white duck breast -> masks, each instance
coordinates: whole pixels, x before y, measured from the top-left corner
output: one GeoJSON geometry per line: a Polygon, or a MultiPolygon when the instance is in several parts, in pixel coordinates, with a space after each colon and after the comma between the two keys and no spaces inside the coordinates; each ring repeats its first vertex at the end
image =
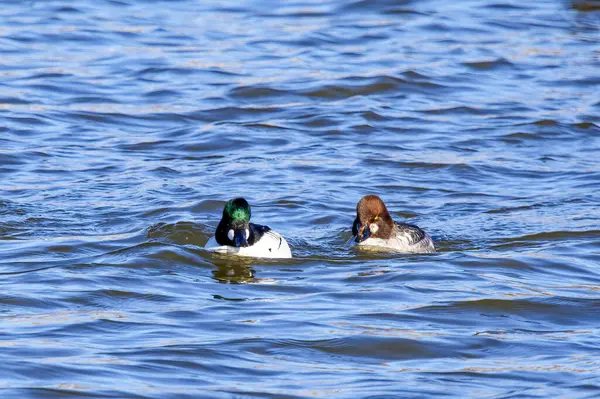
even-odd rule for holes
{"type": "Polygon", "coordinates": [[[292,258],[291,250],[286,240],[277,232],[271,230],[264,233],[260,240],[254,243],[254,245],[243,247],[238,247],[223,245],[219,245],[214,236],[206,243],[205,248],[207,250],[218,253],[250,257],[271,258],[292,258]]]}

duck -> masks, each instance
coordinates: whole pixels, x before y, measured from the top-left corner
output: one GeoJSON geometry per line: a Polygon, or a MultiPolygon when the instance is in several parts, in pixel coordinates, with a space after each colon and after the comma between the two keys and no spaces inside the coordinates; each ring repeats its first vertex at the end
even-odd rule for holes
{"type": "Polygon", "coordinates": [[[415,225],[394,221],[382,199],[378,196],[369,194],[361,198],[357,205],[356,212],[356,218],[353,224],[352,231],[353,237],[356,244],[362,247],[369,247],[369,249],[386,250],[391,250],[396,252],[411,253],[430,253],[435,252],[435,248],[432,238],[423,230],[415,225]]]}
{"type": "Polygon", "coordinates": [[[206,243],[205,248],[210,251],[224,254],[262,258],[292,258],[291,250],[286,240],[278,233],[272,230],[267,226],[250,223],[251,213],[251,209],[249,203],[242,197],[229,200],[224,207],[222,217],[218,225],[214,236],[206,243]]]}

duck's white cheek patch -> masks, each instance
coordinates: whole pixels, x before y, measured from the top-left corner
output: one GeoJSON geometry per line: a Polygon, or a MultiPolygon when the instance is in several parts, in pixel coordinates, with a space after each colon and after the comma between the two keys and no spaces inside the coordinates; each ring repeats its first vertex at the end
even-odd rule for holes
{"type": "Polygon", "coordinates": [[[369,225],[369,228],[372,234],[375,234],[378,230],[379,228],[377,224],[373,223],[369,225]]]}
{"type": "Polygon", "coordinates": [[[234,230],[232,229],[230,229],[227,234],[227,236],[231,242],[232,241],[234,240],[234,230]]]}
{"type": "Polygon", "coordinates": [[[245,235],[246,235],[245,237],[247,241],[249,238],[249,229],[246,229],[245,231],[245,235]]]}

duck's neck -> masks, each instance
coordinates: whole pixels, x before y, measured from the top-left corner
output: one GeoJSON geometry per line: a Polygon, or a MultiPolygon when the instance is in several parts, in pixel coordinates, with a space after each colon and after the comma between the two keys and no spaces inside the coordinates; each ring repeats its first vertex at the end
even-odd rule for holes
{"type": "Polygon", "coordinates": [[[385,215],[380,215],[381,221],[379,224],[379,228],[376,234],[373,235],[374,238],[388,239],[392,238],[395,234],[395,227],[394,222],[389,213],[383,214],[385,215]]]}

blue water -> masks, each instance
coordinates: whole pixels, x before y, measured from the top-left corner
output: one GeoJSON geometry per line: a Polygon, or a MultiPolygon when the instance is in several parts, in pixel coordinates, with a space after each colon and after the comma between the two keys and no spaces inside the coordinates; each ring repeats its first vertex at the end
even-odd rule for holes
{"type": "Polygon", "coordinates": [[[600,4],[596,1],[542,1],[526,3],[511,0],[443,1],[214,1],[52,0],[46,1],[4,1],[0,11],[0,392],[2,398],[575,398],[600,398],[600,54],[600,4]],[[428,255],[372,254],[346,249],[357,201],[367,193],[381,195],[396,220],[417,224],[433,236],[439,252],[428,255]],[[212,255],[201,248],[213,234],[226,200],[243,195],[252,205],[253,222],[268,225],[289,239],[293,260],[245,260],[212,255]]]}

